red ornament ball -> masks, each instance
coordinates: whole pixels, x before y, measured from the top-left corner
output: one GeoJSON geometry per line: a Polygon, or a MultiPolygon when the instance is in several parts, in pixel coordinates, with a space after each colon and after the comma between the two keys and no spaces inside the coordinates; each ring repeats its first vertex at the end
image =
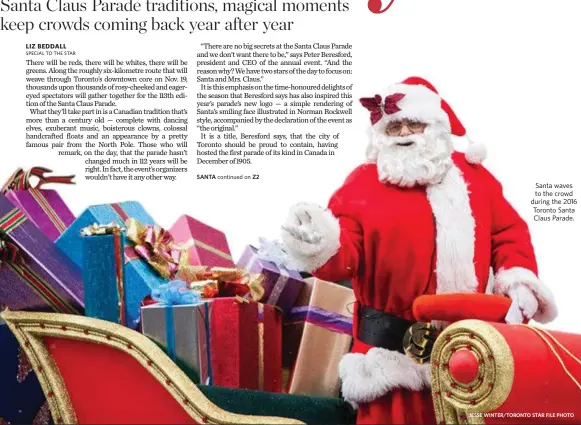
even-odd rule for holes
{"type": "Polygon", "coordinates": [[[452,378],[461,383],[466,384],[474,381],[478,376],[478,360],[472,351],[462,349],[454,352],[450,358],[449,365],[450,374],[452,378]]]}

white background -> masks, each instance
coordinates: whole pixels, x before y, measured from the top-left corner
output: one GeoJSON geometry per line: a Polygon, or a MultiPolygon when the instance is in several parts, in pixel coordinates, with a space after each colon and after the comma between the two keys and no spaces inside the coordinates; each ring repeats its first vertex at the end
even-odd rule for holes
{"type": "MultiPolygon", "coordinates": [[[[550,328],[581,332],[578,314],[581,282],[577,276],[581,215],[577,213],[575,223],[534,222],[531,201],[536,183],[574,183],[576,194],[581,188],[578,151],[579,100],[581,93],[578,41],[581,37],[578,21],[581,5],[578,1],[498,0],[397,0],[388,12],[375,16],[367,10],[365,1],[352,0],[350,12],[331,14],[259,14],[247,19],[295,20],[294,31],[269,34],[224,32],[188,33],[43,33],[25,34],[0,32],[2,50],[0,120],[2,124],[0,172],[7,177],[17,167],[46,166],[62,174],[77,173],[77,186],[58,188],[74,213],[80,214],[88,205],[138,199],[163,227],[169,227],[184,212],[226,232],[234,257],[238,257],[246,243],[256,243],[258,236],[276,236],[289,206],[299,200],[325,204],[348,173],[363,160],[370,115],[356,104],[353,125],[309,129],[313,132],[341,132],[340,152],[335,157],[286,157],[258,161],[251,169],[241,165],[230,169],[190,166],[190,172],[175,183],[85,182],[82,162],[49,152],[24,148],[25,108],[24,93],[25,43],[65,43],[83,59],[185,59],[193,62],[202,42],[220,43],[247,42],[351,43],[354,47],[354,74],[352,78],[326,78],[307,82],[353,82],[355,98],[374,95],[383,88],[414,74],[432,81],[462,120],[472,138],[487,144],[489,155],[486,165],[504,185],[506,196],[528,222],[536,248],[541,278],[552,288],[560,307],[560,315],[550,328]],[[196,172],[260,173],[260,180],[238,181],[197,181],[196,172]]],[[[80,13],[1,13],[6,19],[74,19],[80,13]]],[[[194,160],[193,146],[197,133],[195,122],[195,84],[189,90],[191,164],[194,160]]],[[[145,19],[147,14],[83,13],[84,19],[145,19]]],[[[233,18],[225,15],[180,14],[183,18],[204,20],[233,18]]],[[[195,67],[190,67],[190,81],[195,79],[195,67]]],[[[288,132],[290,127],[280,127],[275,131],[288,132]]],[[[249,133],[265,128],[245,128],[249,133]]],[[[166,19],[179,15],[168,12],[166,19]]],[[[286,82],[272,79],[267,82],[286,82]]]]}

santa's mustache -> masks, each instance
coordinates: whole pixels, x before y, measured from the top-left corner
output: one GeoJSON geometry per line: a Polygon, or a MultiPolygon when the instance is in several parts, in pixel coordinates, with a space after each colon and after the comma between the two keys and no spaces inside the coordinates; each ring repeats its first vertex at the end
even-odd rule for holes
{"type": "Polygon", "coordinates": [[[380,180],[404,187],[411,187],[417,184],[421,185],[437,183],[443,178],[451,163],[451,142],[449,138],[435,132],[429,132],[421,134],[415,134],[398,137],[393,137],[385,135],[377,135],[374,140],[377,151],[377,164],[380,180]]]}
{"type": "Polygon", "coordinates": [[[386,137],[380,140],[380,148],[409,148],[422,149],[426,147],[426,139],[422,135],[418,135],[412,134],[413,135],[394,137],[386,137]]]}

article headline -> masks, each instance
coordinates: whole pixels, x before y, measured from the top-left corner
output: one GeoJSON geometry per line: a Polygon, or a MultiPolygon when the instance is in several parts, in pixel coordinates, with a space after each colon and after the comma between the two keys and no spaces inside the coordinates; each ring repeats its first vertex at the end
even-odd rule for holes
{"type": "Polygon", "coordinates": [[[38,31],[42,32],[87,31],[109,32],[114,31],[132,31],[141,34],[158,31],[183,32],[191,34],[207,31],[260,31],[264,34],[275,31],[292,31],[295,22],[288,20],[254,20],[256,14],[273,12],[284,13],[317,12],[321,13],[348,12],[350,8],[349,0],[312,1],[280,0],[225,1],[157,0],[126,0],[112,1],[102,0],[80,1],[51,0],[41,1],[28,0],[23,1],[0,0],[0,13],[37,12],[88,13],[110,12],[140,14],[149,12],[153,14],[143,19],[134,19],[128,16],[111,19],[88,20],[84,15],[76,16],[72,19],[62,19],[48,20],[43,17],[38,19],[29,19],[31,15],[27,13],[27,20],[11,19],[7,16],[0,16],[0,31],[23,32],[27,34],[38,31]],[[187,15],[175,15],[175,13],[199,13],[200,19],[193,20],[187,15]],[[201,15],[230,14],[226,20],[201,15]],[[170,19],[163,19],[161,13],[174,13],[170,19]]]}

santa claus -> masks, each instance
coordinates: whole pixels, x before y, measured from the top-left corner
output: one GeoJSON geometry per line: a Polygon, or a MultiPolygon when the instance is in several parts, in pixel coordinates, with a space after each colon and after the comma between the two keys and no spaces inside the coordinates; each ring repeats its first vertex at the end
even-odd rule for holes
{"type": "Polygon", "coordinates": [[[410,78],[375,97],[361,99],[361,103],[371,113],[372,134],[367,151],[367,163],[356,168],[332,197],[327,209],[311,204],[299,204],[292,207],[282,232],[283,247],[295,267],[328,281],[351,279],[357,302],[354,314],[354,344],[351,352],[344,357],[340,366],[343,397],[358,406],[358,423],[435,423],[430,390],[430,364],[407,349],[403,340],[415,323],[412,308],[415,299],[424,294],[483,293],[493,272],[492,292],[513,298],[512,305],[506,318],[508,323],[519,323],[528,318],[547,323],[557,315],[552,293],[538,278],[535,255],[527,225],[504,197],[501,185],[480,163],[485,155],[483,147],[470,142],[465,154],[453,150],[452,136],[465,137],[465,130],[449,106],[430,83],[420,78],[410,78]]]}

